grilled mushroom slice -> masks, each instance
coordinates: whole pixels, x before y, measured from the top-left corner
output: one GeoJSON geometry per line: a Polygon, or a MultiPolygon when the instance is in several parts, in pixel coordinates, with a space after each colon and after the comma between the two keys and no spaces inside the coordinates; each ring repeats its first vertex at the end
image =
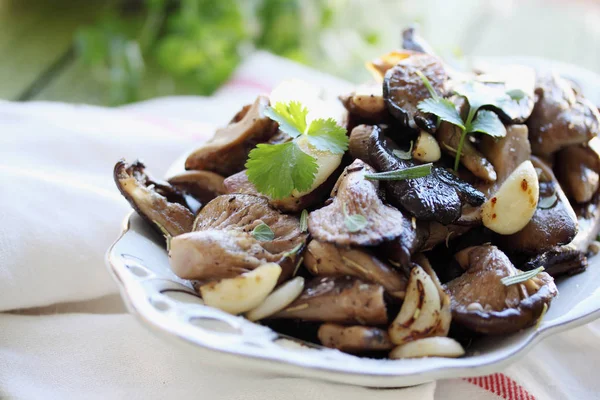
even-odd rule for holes
{"type": "Polygon", "coordinates": [[[320,341],[325,347],[334,348],[347,353],[358,353],[376,351],[391,350],[393,346],[388,334],[385,330],[379,328],[362,326],[351,326],[349,327],[331,323],[326,323],[321,325],[318,331],[318,337],[320,341]]]}
{"type": "Polygon", "coordinates": [[[274,315],[273,318],[297,319],[309,321],[317,321],[344,324],[375,326],[384,325],[388,322],[386,306],[384,299],[384,288],[380,285],[366,283],[354,278],[347,277],[324,277],[314,278],[306,284],[304,291],[292,304],[282,311],[274,315]]]}
{"type": "Polygon", "coordinates": [[[205,170],[215,172],[224,176],[231,175],[242,170],[247,159],[249,151],[259,143],[266,142],[277,132],[277,124],[264,115],[264,110],[269,104],[269,99],[265,96],[259,96],[251,106],[237,114],[231,124],[217,130],[213,138],[189,155],[185,163],[185,168],[189,170],[205,170]]]}
{"type": "Polygon", "coordinates": [[[146,173],[144,164],[138,161],[128,165],[122,159],[114,166],[114,179],[118,189],[140,216],[146,220],[158,232],[162,234],[168,233],[172,237],[191,231],[194,219],[194,215],[190,210],[182,193],[168,183],[155,180],[146,173]]]}
{"type": "MultiPolygon", "coordinates": [[[[485,201],[485,196],[469,184],[463,181],[443,168],[434,166],[430,175],[417,179],[409,179],[397,181],[386,181],[382,183],[386,191],[386,200],[395,206],[405,210],[420,220],[433,220],[446,225],[456,221],[461,215],[461,210],[463,203],[479,206],[485,201]]],[[[412,160],[400,160],[392,154],[393,146],[385,137],[380,127],[360,125],[352,130],[349,146],[351,154],[374,166],[378,171],[388,171],[405,169],[416,165],[412,160]]]]}
{"type": "Polygon", "coordinates": [[[417,109],[417,105],[421,101],[431,97],[422,79],[416,72],[419,71],[426,76],[438,94],[442,95],[446,92],[445,85],[448,78],[442,62],[439,58],[428,54],[417,53],[399,61],[399,62],[385,73],[383,88],[383,96],[390,113],[404,125],[413,129],[421,128],[429,132],[434,132],[436,128],[436,119],[429,115],[423,113],[417,109]]]}
{"type": "Polygon", "coordinates": [[[512,264],[506,255],[496,247],[491,245],[469,247],[456,254],[456,259],[466,272],[462,275],[447,283],[446,287],[451,296],[452,302],[452,316],[454,321],[473,331],[486,334],[503,334],[515,332],[526,327],[533,325],[558,292],[551,276],[544,272],[523,283],[506,286],[500,281],[504,277],[514,275],[519,272],[512,264]]]}
{"type": "Polygon", "coordinates": [[[307,235],[301,232],[298,217],[282,214],[268,205],[266,199],[255,196],[237,194],[239,195],[222,195],[209,202],[199,213],[194,224],[193,232],[173,238],[169,254],[172,271],[183,279],[212,280],[231,278],[254,269],[265,263],[276,262],[282,267],[280,282],[286,280],[291,276],[305,244],[307,235]],[[254,237],[252,230],[262,223],[267,224],[274,234],[273,240],[261,241],[254,237]]]}
{"type": "Polygon", "coordinates": [[[206,171],[186,171],[169,178],[168,182],[173,186],[184,192],[188,193],[203,204],[207,203],[219,195],[226,193],[224,183],[224,179],[222,176],[212,172],[206,171]]]}
{"type": "MultiPolygon", "coordinates": [[[[591,200],[592,196],[597,192],[600,185],[600,159],[599,155],[592,146],[579,145],[566,147],[557,153],[556,164],[557,177],[565,191],[568,197],[577,203],[585,203],[591,200]]],[[[591,140],[596,143],[599,139],[596,138],[591,140]]]]}
{"type": "Polygon", "coordinates": [[[524,263],[521,267],[522,270],[532,270],[542,266],[548,274],[555,278],[564,275],[573,275],[584,271],[588,266],[588,260],[585,254],[572,246],[568,245],[555,248],[533,257],[524,263]]]}
{"type": "Polygon", "coordinates": [[[343,246],[372,246],[398,237],[403,234],[405,226],[403,214],[398,210],[383,203],[379,197],[378,192],[379,182],[365,179],[365,174],[374,173],[373,169],[361,160],[355,160],[351,165],[347,167],[339,178],[331,194],[333,198],[331,204],[310,213],[308,219],[308,229],[312,236],[319,240],[343,246]],[[366,224],[361,227],[349,226],[348,221],[352,216],[360,216],[366,220],[366,224]]]}
{"type": "Polygon", "coordinates": [[[511,253],[541,254],[555,247],[570,243],[578,232],[578,226],[577,217],[574,211],[550,168],[534,155],[531,160],[535,168],[541,171],[539,175],[539,196],[540,200],[531,220],[525,227],[516,233],[507,236],[499,235],[496,239],[511,253]]]}
{"type": "Polygon", "coordinates": [[[376,283],[382,285],[389,294],[400,299],[404,298],[407,279],[401,274],[373,255],[364,250],[353,248],[342,248],[329,243],[321,242],[317,240],[312,240],[307,247],[304,257],[304,264],[311,273],[316,276],[354,276],[366,282],[376,283]]]}
{"type": "Polygon", "coordinates": [[[547,156],[562,148],[573,145],[585,143],[600,133],[600,115],[597,109],[580,94],[576,92],[568,81],[555,74],[547,74],[539,77],[536,83],[535,92],[538,98],[531,115],[527,122],[529,129],[531,145],[534,154],[541,156],[547,156]]]}

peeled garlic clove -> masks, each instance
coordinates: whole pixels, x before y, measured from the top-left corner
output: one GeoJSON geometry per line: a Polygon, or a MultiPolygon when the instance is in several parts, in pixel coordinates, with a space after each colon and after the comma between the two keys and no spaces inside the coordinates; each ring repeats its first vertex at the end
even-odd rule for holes
{"type": "Polygon", "coordinates": [[[441,157],[441,152],[440,147],[436,139],[430,134],[424,131],[420,131],[419,135],[415,143],[412,153],[413,158],[420,161],[425,162],[434,162],[438,161],[441,157]]]}
{"type": "Polygon", "coordinates": [[[282,310],[290,304],[300,295],[304,288],[304,278],[300,277],[296,277],[282,285],[274,291],[259,305],[246,314],[246,318],[252,321],[260,320],[270,316],[282,310]]]}
{"type": "Polygon", "coordinates": [[[262,265],[250,272],[241,275],[234,278],[224,279],[220,281],[207,284],[200,287],[200,293],[206,305],[220,309],[234,315],[246,312],[258,306],[264,301],[274,288],[281,273],[281,268],[278,264],[272,263],[268,263],[262,265]]]}
{"type": "Polygon", "coordinates": [[[292,193],[293,197],[299,197],[311,192],[327,180],[332,173],[336,170],[341,163],[343,154],[334,154],[328,151],[324,151],[318,150],[308,142],[307,134],[302,136],[295,141],[302,151],[315,158],[318,168],[312,185],[308,190],[301,192],[294,190],[292,193]]]}
{"type": "Polygon", "coordinates": [[[463,348],[458,342],[453,339],[445,337],[429,337],[410,342],[396,347],[391,352],[389,356],[392,359],[414,358],[427,357],[444,357],[453,358],[460,357],[466,353],[463,348]]]}
{"type": "Polygon", "coordinates": [[[528,160],[521,164],[514,170],[500,187],[493,197],[483,204],[482,209],[482,219],[483,225],[495,232],[504,235],[509,235],[517,232],[524,228],[531,219],[535,212],[537,205],[539,194],[539,184],[537,174],[531,162],[528,160]]]}
{"type": "Polygon", "coordinates": [[[419,265],[412,269],[403,305],[398,315],[389,328],[389,334],[391,339],[394,344],[399,345],[420,338],[429,336],[435,333],[440,324],[441,299],[437,288],[429,275],[419,265]]]}

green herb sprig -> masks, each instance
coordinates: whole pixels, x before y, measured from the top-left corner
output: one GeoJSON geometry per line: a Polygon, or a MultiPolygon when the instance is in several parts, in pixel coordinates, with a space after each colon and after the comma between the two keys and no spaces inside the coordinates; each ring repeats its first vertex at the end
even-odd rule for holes
{"type": "Polygon", "coordinates": [[[544,271],[544,267],[538,267],[538,268],[511,276],[507,276],[501,279],[501,283],[506,286],[510,286],[516,284],[524,282],[536,276],[541,272],[544,271]]]}
{"type": "Polygon", "coordinates": [[[258,240],[263,242],[267,241],[271,241],[273,240],[275,236],[273,231],[272,231],[270,227],[263,222],[262,222],[254,228],[251,233],[254,238],[258,240]]]}
{"type": "Polygon", "coordinates": [[[318,170],[318,166],[316,158],[304,152],[298,145],[298,140],[303,138],[318,151],[325,151],[335,154],[343,154],[348,148],[347,130],[336,123],[335,119],[315,119],[308,124],[306,118],[309,110],[299,102],[292,101],[288,103],[279,102],[266,109],[265,115],[278,123],[281,131],[289,135],[293,140],[285,143],[277,144],[259,144],[249,153],[249,157],[245,165],[248,178],[258,191],[274,199],[279,199],[287,197],[295,190],[302,192],[310,189],[313,183],[318,170]]]}
{"type": "Polygon", "coordinates": [[[345,219],[344,222],[349,232],[354,233],[358,232],[366,227],[368,223],[368,221],[363,215],[359,214],[348,214],[347,207],[345,203],[344,203],[342,208],[345,219]]]}
{"type": "Polygon", "coordinates": [[[374,180],[398,180],[415,179],[427,176],[431,173],[433,164],[431,163],[426,163],[418,166],[410,167],[403,169],[396,170],[378,173],[368,174],[364,175],[365,179],[374,180]]]}

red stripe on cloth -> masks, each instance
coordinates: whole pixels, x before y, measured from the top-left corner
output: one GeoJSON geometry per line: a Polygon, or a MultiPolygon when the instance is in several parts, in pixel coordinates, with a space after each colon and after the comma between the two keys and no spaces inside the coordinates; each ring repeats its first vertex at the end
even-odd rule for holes
{"type": "Polygon", "coordinates": [[[238,77],[239,78],[234,78],[228,82],[227,82],[225,86],[230,87],[249,87],[257,89],[262,92],[266,92],[271,93],[272,87],[268,85],[264,84],[248,78],[238,77]]]}
{"type": "Polygon", "coordinates": [[[488,376],[463,378],[463,380],[478,386],[497,395],[502,398],[508,400],[535,400],[535,397],[528,392],[521,386],[509,377],[500,373],[496,373],[488,376]]]}

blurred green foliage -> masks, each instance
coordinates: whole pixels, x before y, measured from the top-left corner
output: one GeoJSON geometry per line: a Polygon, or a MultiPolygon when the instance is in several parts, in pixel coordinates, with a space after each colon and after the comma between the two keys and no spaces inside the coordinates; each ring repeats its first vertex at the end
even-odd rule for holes
{"type": "MultiPolygon", "coordinates": [[[[75,47],[80,61],[89,68],[94,77],[106,84],[109,104],[114,105],[140,100],[140,89],[148,80],[169,81],[176,92],[209,95],[226,81],[245,55],[255,49],[264,49],[300,62],[309,62],[308,49],[320,31],[329,27],[337,11],[325,0],[176,0],[130,0],[114,2],[101,20],[93,26],[86,26],[78,31],[75,38],[75,47]]],[[[364,36],[366,43],[377,43],[377,34],[368,31],[364,36]]]]}

